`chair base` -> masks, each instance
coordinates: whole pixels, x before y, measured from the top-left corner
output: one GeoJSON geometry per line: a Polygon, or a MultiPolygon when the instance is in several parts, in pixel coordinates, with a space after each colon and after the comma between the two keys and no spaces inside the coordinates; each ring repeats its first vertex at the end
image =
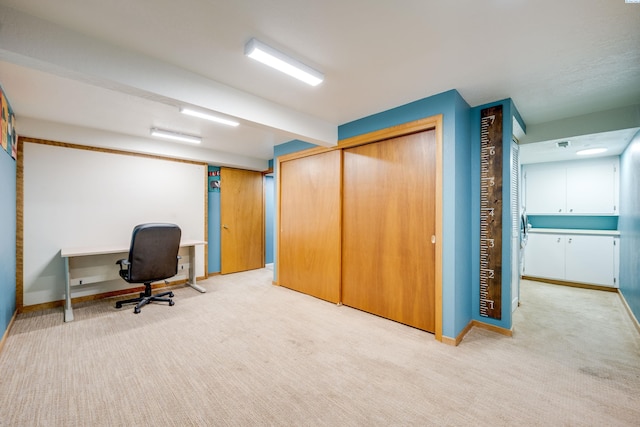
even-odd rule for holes
{"type": "Polygon", "coordinates": [[[174,296],[173,292],[169,291],[151,295],[151,283],[145,283],[145,291],[140,293],[139,297],[116,302],[115,308],[120,309],[123,304],[137,303],[134,309],[134,314],[139,314],[143,306],[149,303],[154,302],[168,302],[170,307],[175,304],[172,299],[174,296]],[[169,296],[169,298],[165,298],[165,296],[169,296]]]}

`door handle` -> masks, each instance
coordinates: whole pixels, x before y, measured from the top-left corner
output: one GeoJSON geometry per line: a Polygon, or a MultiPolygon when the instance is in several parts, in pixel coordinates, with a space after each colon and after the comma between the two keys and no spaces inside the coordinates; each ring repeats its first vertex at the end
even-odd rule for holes
{"type": "Polygon", "coordinates": [[[228,229],[228,226],[227,225],[223,225],[224,230],[225,229],[228,229]]]}

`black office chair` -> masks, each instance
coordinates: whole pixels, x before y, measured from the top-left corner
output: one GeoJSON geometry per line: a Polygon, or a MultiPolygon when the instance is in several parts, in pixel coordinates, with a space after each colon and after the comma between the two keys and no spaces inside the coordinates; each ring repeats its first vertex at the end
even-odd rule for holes
{"type": "Polygon", "coordinates": [[[116,262],[120,267],[120,276],[129,283],[144,283],[145,289],[139,297],[116,302],[116,308],[121,308],[123,304],[132,303],[137,303],[134,309],[134,313],[138,314],[143,306],[153,301],[168,302],[170,307],[174,305],[173,299],[174,295],[172,291],[151,295],[151,283],[156,281],[163,280],[168,284],[167,279],[176,275],[178,270],[178,253],[181,236],[181,230],[176,224],[157,223],[139,224],[133,229],[128,259],[121,259],[116,262]]]}

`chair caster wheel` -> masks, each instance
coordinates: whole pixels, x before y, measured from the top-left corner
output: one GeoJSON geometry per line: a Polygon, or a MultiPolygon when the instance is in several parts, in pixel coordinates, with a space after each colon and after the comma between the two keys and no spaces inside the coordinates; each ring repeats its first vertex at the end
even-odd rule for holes
{"type": "Polygon", "coordinates": [[[172,299],[170,302],[169,300],[169,306],[171,306],[175,305],[175,303],[172,299]]]}
{"type": "Polygon", "coordinates": [[[134,308],[134,313],[136,314],[138,314],[142,311],[138,308],[134,308]]]}
{"type": "Polygon", "coordinates": [[[174,296],[173,292],[172,291],[169,295],[170,298],[173,298],[174,296]]]}
{"type": "Polygon", "coordinates": [[[120,303],[116,303],[115,308],[118,309],[122,308],[122,304],[120,303]]]}

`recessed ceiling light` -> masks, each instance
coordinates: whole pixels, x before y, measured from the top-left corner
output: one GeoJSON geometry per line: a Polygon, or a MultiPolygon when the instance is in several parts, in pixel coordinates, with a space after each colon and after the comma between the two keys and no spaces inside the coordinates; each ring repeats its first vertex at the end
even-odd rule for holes
{"type": "Polygon", "coordinates": [[[204,119],[234,127],[238,126],[239,122],[224,118],[216,116],[212,114],[206,113],[199,111],[187,108],[181,108],[180,112],[184,114],[204,119]]]}
{"type": "Polygon", "coordinates": [[[304,82],[312,86],[316,86],[324,80],[324,75],[320,72],[257,40],[253,37],[245,46],[245,55],[280,71],[304,82]]]}
{"type": "Polygon", "coordinates": [[[577,155],[590,155],[599,154],[607,151],[607,149],[605,148],[589,148],[591,149],[587,149],[581,150],[576,152],[577,155]]]}
{"type": "Polygon", "coordinates": [[[197,144],[201,143],[201,137],[170,131],[155,128],[151,128],[151,135],[153,136],[184,142],[197,143],[197,144]]]}

